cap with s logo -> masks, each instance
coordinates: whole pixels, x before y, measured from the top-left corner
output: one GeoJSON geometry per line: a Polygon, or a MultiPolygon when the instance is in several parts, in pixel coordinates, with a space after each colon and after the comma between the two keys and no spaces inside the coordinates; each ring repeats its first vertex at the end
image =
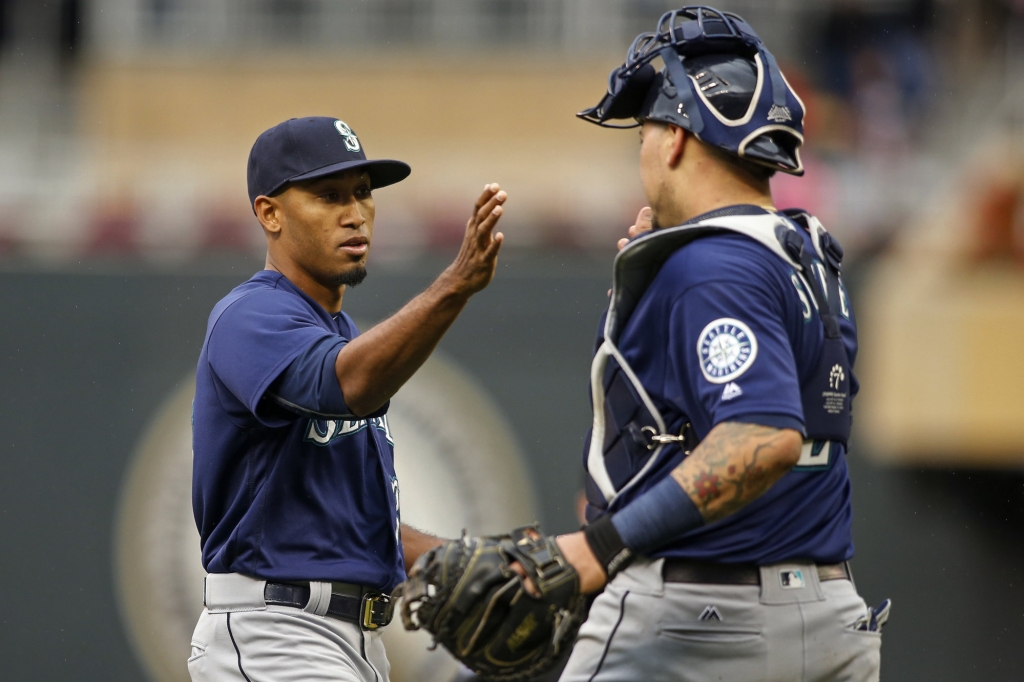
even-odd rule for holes
{"type": "Polygon", "coordinates": [[[361,142],[350,126],[343,121],[329,117],[292,118],[269,129],[258,137],[249,154],[247,180],[249,197],[251,205],[259,195],[271,195],[289,183],[318,178],[348,170],[365,170],[370,178],[371,188],[375,189],[399,182],[410,174],[411,168],[402,161],[379,159],[367,159],[361,142]]]}

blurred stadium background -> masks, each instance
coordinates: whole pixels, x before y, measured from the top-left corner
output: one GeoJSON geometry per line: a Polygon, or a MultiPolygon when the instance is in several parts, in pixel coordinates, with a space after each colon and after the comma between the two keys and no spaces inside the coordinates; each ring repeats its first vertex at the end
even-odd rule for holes
{"type": "MultiPolygon", "coordinates": [[[[456,453],[470,446],[524,492],[516,504],[477,493],[450,503],[456,512],[424,499],[415,515],[445,532],[537,518],[553,533],[573,529],[582,437],[590,419],[586,389],[593,330],[604,300],[615,243],[643,204],[635,169],[636,133],[603,131],[573,119],[573,113],[596,102],[633,36],[675,4],[655,0],[2,0],[0,9],[0,440],[0,680],[182,680],[187,647],[174,638],[198,610],[187,547],[187,427],[181,408],[212,304],[262,265],[262,236],[245,199],[245,160],[258,132],[292,115],[333,115],[348,121],[373,156],[403,158],[415,169],[408,182],[380,192],[370,280],[346,297],[346,309],[368,324],[389,314],[434,277],[454,253],[470,203],[484,182],[499,181],[509,192],[505,251],[495,284],[473,302],[442,345],[443,358],[400,398],[399,455],[421,467],[405,477],[404,492],[443,468],[442,480],[489,491],[486,472],[456,453]]],[[[760,32],[809,107],[806,177],[775,180],[777,204],[811,209],[842,242],[863,334],[853,451],[858,585],[869,601],[895,600],[883,650],[884,680],[1017,680],[1024,668],[1024,255],[1024,1],[1015,0],[735,0],[717,3],[746,17],[760,32]]],[[[442,679],[451,670],[409,655],[397,679],[442,679]]]]}

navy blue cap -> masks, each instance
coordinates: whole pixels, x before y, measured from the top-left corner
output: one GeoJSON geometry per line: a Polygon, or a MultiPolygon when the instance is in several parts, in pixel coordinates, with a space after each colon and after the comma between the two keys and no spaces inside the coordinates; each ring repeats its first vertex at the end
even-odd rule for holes
{"type": "Polygon", "coordinates": [[[370,176],[371,189],[375,189],[399,182],[412,173],[409,164],[393,160],[367,160],[361,143],[350,127],[342,121],[331,117],[306,117],[290,119],[262,133],[254,144],[249,155],[247,177],[250,206],[260,194],[269,196],[290,182],[314,179],[352,169],[364,169],[370,176]]]}

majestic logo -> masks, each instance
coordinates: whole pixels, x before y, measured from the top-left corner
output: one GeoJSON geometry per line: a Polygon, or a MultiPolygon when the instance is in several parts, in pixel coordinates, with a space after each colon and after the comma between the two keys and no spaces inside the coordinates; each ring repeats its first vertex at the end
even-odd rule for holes
{"type": "Polygon", "coordinates": [[[829,376],[829,387],[835,390],[838,390],[841,382],[845,379],[845,374],[841,365],[837,364],[832,367],[829,376]]]}
{"type": "Polygon", "coordinates": [[[317,445],[324,446],[341,437],[348,436],[361,431],[371,424],[380,431],[384,433],[385,437],[390,444],[394,445],[388,424],[386,416],[364,420],[310,420],[304,439],[307,442],[312,442],[317,445]]]}
{"type": "Polygon", "coordinates": [[[724,387],[721,399],[723,402],[732,400],[744,394],[742,390],[735,382],[730,382],[724,387]]]}
{"type": "Polygon", "coordinates": [[[699,621],[709,621],[713,620],[720,621],[724,621],[719,611],[715,605],[707,605],[698,618],[699,621]]]}
{"type": "Polygon", "coordinates": [[[360,151],[361,147],[360,143],[357,137],[350,127],[344,122],[340,120],[336,120],[334,126],[343,138],[346,149],[352,152],[356,152],[360,151]]]}
{"type": "Polygon", "coordinates": [[[791,121],[792,117],[791,113],[788,107],[775,104],[774,103],[767,116],[768,120],[780,123],[791,121]]]}
{"type": "Polygon", "coordinates": [[[697,350],[703,374],[708,381],[715,384],[723,384],[733,381],[747,370],[755,360],[757,353],[757,341],[750,329],[744,323],[732,318],[720,318],[707,325],[700,334],[697,345],[697,350]]]}

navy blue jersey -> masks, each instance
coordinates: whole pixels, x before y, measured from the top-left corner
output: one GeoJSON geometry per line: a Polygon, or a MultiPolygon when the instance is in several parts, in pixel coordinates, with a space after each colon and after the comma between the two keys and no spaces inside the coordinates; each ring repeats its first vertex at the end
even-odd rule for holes
{"type": "Polygon", "coordinates": [[[339,350],[359,333],[347,314],[331,315],[278,272],[262,271],[235,289],[213,308],[198,365],[193,413],[193,510],[201,538],[203,566],[211,573],[236,572],[263,579],[350,582],[388,591],[404,578],[404,563],[399,534],[398,486],[385,407],[364,420],[349,414],[333,368],[339,350]]]}
{"type": "MultiPolygon", "coordinates": [[[[702,237],[682,247],[669,257],[641,298],[619,337],[617,346],[669,424],[687,418],[701,440],[716,424],[728,420],[805,431],[800,387],[817,369],[825,332],[812,299],[794,268],[755,240],[732,232],[702,237]],[[728,345],[715,340],[722,334],[728,345]]],[[[761,497],[729,517],[697,529],[660,548],[654,555],[731,563],[767,564],[786,560],[808,559],[822,563],[838,562],[852,557],[850,486],[843,445],[835,443],[798,464],[761,497]]],[[[682,461],[682,452],[664,459],[650,475],[616,499],[612,510],[623,507],[665,476],[682,461]]],[[[852,366],[856,351],[856,330],[847,296],[843,290],[840,326],[852,366]]],[[[813,249],[809,235],[802,229],[807,249],[813,249]]],[[[851,378],[851,392],[856,393],[856,380],[851,378]]]]}

